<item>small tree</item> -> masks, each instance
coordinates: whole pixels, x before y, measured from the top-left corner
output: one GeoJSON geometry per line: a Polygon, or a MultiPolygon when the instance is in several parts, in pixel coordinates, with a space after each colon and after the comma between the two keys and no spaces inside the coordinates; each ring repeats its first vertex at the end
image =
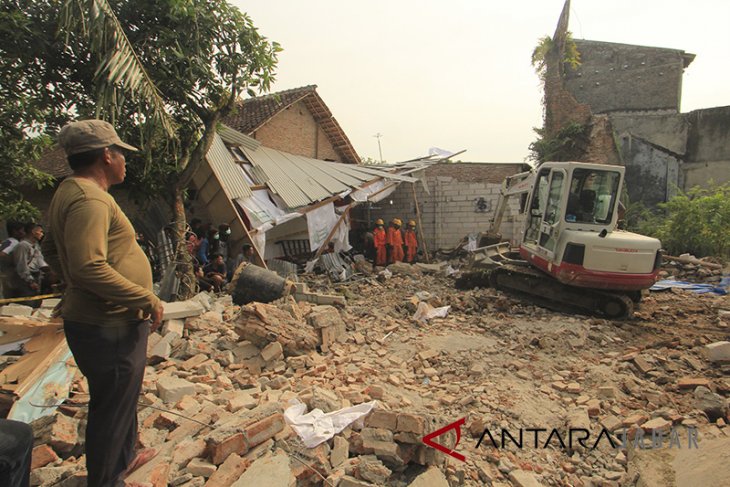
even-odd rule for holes
{"type": "MultiPolygon", "coordinates": [[[[62,4],[41,0],[7,1],[0,11],[1,20],[16,19],[23,42],[16,42],[9,51],[0,46],[4,66],[16,67],[17,83],[39,108],[31,117],[33,123],[16,126],[22,135],[33,135],[25,127],[34,127],[39,134],[53,134],[69,118],[95,116],[112,121],[125,138],[144,150],[129,159],[128,185],[139,196],[163,196],[172,204],[179,241],[183,242],[186,225],[183,202],[186,188],[208,152],[220,120],[233,110],[239,97],[268,91],[281,47],[260,35],[248,16],[224,0],[65,0],[62,4]],[[61,22],[60,35],[55,35],[59,18],[61,22]]],[[[186,273],[192,275],[189,255],[180,244],[178,256],[186,273]]],[[[5,37],[18,28],[15,24],[0,31],[5,37]]]]}

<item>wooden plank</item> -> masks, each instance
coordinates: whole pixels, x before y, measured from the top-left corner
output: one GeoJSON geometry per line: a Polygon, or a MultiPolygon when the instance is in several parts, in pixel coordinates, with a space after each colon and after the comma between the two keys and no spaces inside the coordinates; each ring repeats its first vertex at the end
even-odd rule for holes
{"type": "Polygon", "coordinates": [[[424,252],[424,256],[426,260],[426,263],[430,263],[430,259],[427,248],[422,225],[420,209],[417,197],[415,186],[416,182],[411,184],[415,206],[416,212],[417,221],[419,233],[424,252]]]}

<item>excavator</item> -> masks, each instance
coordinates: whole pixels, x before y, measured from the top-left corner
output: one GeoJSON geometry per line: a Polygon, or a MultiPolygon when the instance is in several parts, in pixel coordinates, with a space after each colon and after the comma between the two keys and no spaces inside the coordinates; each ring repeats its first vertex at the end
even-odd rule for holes
{"type": "Polygon", "coordinates": [[[657,239],[618,229],[619,212],[623,209],[619,202],[624,176],[624,166],[576,162],[547,162],[530,171],[510,177],[504,182],[494,218],[484,241],[497,240],[505,211],[509,208],[516,212],[512,242],[502,242],[477,248],[470,255],[471,270],[486,273],[490,286],[503,291],[525,296],[537,304],[553,309],[597,315],[612,319],[624,319],[633,316],[634,303],[641,301],[641,291],[655,284],[661,261],[661,242],[657,239]]]}

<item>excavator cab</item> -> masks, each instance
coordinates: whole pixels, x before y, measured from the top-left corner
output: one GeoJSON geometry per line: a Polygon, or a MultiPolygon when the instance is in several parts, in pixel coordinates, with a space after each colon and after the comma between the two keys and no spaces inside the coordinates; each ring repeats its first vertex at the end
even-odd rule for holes
{"type": "Polygon", "coordinates": [[[640,300],[641,291],[654,285],[661,261],[661,243],[657,239],[617,229],[624,169],[620,166],[574,162],[547,162],[529,172],[517,174],[505,180],[492,224],[487,235],[498,235],[508,197],[520,195],[519,211],[513,221],[521,225],[513,232],[513,240],[479,248],[472,255],[472,267],[483,269],[476,276],[483,276],[483,270],[488,270],[489,284],[494,288],[530,297],[537,304],[560,310],[569,309],[614,318],[632,317],[634,304],[640,300]],[[520,259],[515,258],[512,249],[519,246],[520,259]]]}
{"type": "Polygon", "coordinates": [[[651,286],[655,280],[660,242],[652,238],[617,230],[619,199],[625,169],[619,166],[571,162],[548,162],[538,168],[529,198],[529,209],[519,253],[532,265],[552,275],[562,283],[580,287],[619,290],[640,290],[651,286]]]}

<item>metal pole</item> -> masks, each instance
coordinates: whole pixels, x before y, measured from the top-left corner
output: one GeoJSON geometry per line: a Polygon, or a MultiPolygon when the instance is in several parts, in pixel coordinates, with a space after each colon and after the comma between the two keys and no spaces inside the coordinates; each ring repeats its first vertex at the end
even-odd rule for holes
{"type": "Polygon", "coordinates": [[[381,164],[383,164],[383,160],[381,144],[380,139],[383,135],[381,133],[377,133],[374,137],[377,138],[379,151],[380,161],[381,164]]]}

